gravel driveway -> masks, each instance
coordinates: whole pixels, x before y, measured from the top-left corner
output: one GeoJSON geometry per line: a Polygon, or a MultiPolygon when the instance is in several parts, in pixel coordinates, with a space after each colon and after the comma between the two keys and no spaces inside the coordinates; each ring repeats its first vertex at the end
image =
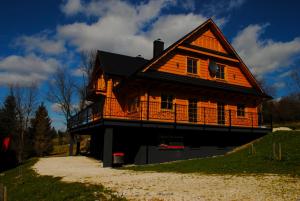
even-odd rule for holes
{"type": "Polygon", "coordinates": [[[113,190],[131,200],[186,200],[190,201],[195,200],[229,200],[227,201],[240,200],[254,201],[267,200],[274,201],[287,200],[300,201],[300,179],[291,177],[274,175],[250,175],[244,176],[222,175],[190,174],[166,173],[142,172],[137,172],[125,170],[117,170],[109,168],[102,168],[102,164],[98,161],[93,159],[81,156],[74,157],[58,157],[42,158],[34,165],[33,169],[40,175],[48,175],[62,177],[62,180],[68,182],[79,182],[95,184],[101,184],[113,190]]]}

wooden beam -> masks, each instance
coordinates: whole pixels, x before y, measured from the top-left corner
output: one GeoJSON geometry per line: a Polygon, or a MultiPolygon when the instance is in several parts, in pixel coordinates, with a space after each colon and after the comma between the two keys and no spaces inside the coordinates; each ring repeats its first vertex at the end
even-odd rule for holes
{"type": "Polygon", "coordinates": [[[229,61],[237,63],[239,63],[239,60],[231,58],[224,56],[219,55],[207,52],[199,50],[195,50],[195,49],[182,46],[178,46],[178,50],[179,49],[187,51],[193,52],[204,55],[211,57],[217,58],[220,59],[229,61]]]}

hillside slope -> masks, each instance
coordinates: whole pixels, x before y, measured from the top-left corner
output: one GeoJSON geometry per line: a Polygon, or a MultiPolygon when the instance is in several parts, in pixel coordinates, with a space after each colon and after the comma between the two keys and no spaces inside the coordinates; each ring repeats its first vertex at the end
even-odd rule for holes
{"type": "Polygon", "coordinates": [[[254,150],[254,154],[250,146],[247,146],[233,153],[223,156],[209,158],[205,158],[159,164],[139,166],[125,167],[128,169],[139,171],[148,171],[171,172],[189,173],[193,172],[217,174],[233,174],[256,173],[263,173],[286,174],[297,176],[300,176],[300,131],[280,131],[268,134],[259,140],[253,143],[254,150]],[[282,155],[282,160],[277,160],[273,158],[273,142],[276,142],[276,152],[278,156],[278,145],[280,142],[282,155]]]}

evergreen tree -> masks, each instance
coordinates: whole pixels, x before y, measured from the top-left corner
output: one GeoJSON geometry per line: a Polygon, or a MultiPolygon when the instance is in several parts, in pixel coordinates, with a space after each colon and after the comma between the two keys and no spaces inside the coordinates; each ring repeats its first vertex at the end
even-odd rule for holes
{"type": "Polygon", "coordinates": [[[14,96],[10,96],[12,95],[8,96],[7,96],[4,103],[4,107],[1,109],[0,114],[0,128],[1,134],[3,137],[12,136],[16,132],[17,124],[17,120],[16,122],[17,117],[16,106],[16,102],[14,96]]]}
{"type": "MultiPolygon", "coordinates": [[[[9,161],[5,161],[6,165],[12,166],[19,162],[18,160],[18,156],[20,152],[20,137],[17,131],[18,124],[17,123],[17,119],[16,104],[15,97],[11,95],[10,95],[5,98],[3,109],[1,107],[0,114],[0,143],[6,137],[10,137],[11,139],[9,149],[2,157],[6,156],[5,158],[9,159],[9,161]]],[[[2,146],[1,148],[0,152],[2,150],[2,146]]]]}
{"type": "Polygon", "coordinates": [[[49,155],[49,153],[53,150],[53,146],[52,142],[53,134],[51,127],[51,121],[48,115],[47,109],[46,108],[43,103],[38,107],[35,116],[31,121],[30,133],[31,133],[33,140],[33,146],[34,152],[36,156],[42,156],[49,155]]]}

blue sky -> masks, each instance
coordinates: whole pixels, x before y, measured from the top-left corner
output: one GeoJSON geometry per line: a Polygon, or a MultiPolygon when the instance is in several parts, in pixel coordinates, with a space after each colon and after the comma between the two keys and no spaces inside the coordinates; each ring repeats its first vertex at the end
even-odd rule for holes
{"type": "MultiPolygon", "coordinates": [[[[292,91],[289,86],[290,78],[288,74],[299,67],[300,55],[300,29],[298,21],[300,17],[300,2],[291,0],[281,1],[237,0],[164,0],[126,1],[114,0],[110,1],[104,0],[67,0],[63,1],[57,0],[2,0],[0,8],[0,102],[7,94],[6,86],[17,81],[20,86],[27,86],[33,81],[38,82],[40,89],[40,101],[44,101],[50,76],[58,67],[63,66],[70,68],[75,78],[80,67],[80,61],[79,52],[83,50],[100,49],[135,56],[140,54],[146,58],[150,58],[152,53],[152,41],[158,38],[164,40],[167,46],[203,22],[208,18],[212,17],[249,67],[256,77],[263,78],[270,84],[274,85],[277,90],[276,98],[286,95],[292,91]]],[[[60,116],[51,103],[46,103],[54,124],[58,128],[64,127],[60,116]]]]}

